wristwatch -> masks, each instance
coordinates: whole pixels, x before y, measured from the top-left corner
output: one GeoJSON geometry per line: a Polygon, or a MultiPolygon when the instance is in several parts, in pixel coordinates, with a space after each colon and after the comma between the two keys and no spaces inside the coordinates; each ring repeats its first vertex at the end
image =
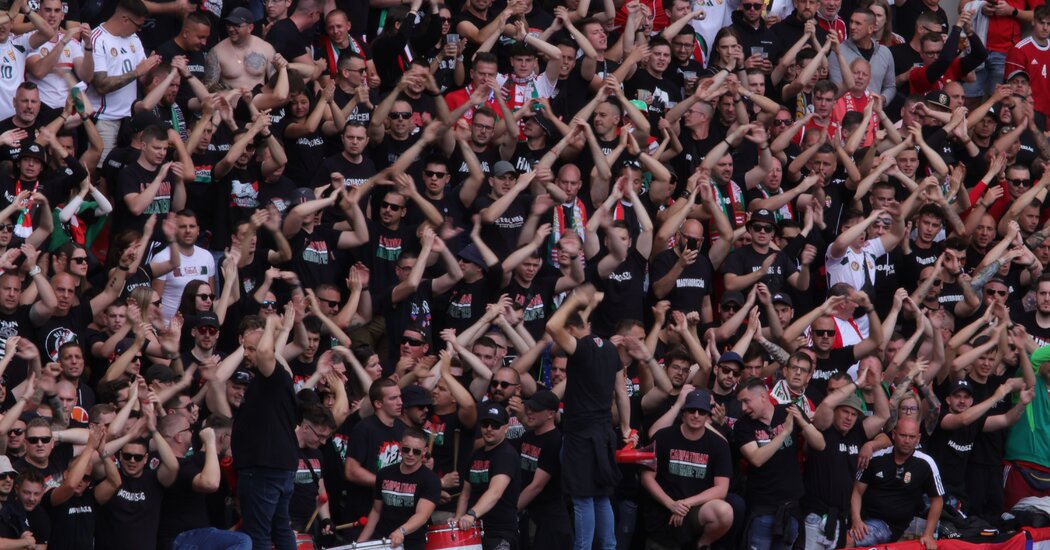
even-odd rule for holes
{"type": "Polygon", "coordinates": [[[39,274],[41,273],[42,269],[37,265],[32,268],[28,273],[30,277],[34,277],[39,274]]]}
{"type": "Polygon", "coordinates": [[[478,514],[472,509],[468,509],[465,514],[470,516],[476,520],[478,519],[478,514]]]}

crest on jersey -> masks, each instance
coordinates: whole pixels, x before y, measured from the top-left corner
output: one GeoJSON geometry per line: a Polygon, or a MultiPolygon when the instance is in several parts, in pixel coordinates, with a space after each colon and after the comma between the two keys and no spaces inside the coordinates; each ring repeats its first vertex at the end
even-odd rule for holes
{"type": "Polygon", "coordinates": [[[115,48],[111,48],[111,56],[116,57],[117,57],[118,53],[117,49],[115,48]]]}

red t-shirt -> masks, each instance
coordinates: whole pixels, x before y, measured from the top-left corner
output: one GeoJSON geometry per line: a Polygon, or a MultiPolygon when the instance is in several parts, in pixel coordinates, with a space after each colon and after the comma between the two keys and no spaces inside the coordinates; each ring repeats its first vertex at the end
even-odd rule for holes
{"type": "Polygon", "coordinates": [[[916,94],[921,95],[934,90],[941,90],[947,82],[954,81],[961,81],[963,75],[961,69],[961,60],[957,58],[953,60],[943,76],[937,82],[929,83],[926,74],[928,66],[912,68],[909,74],[909,89],[911,94],[916,94]]]}
{"type": "Polygon", "coordinates": [[[1016,70],[1025,70],[1029,75],[1035,110],[1050,116],[1050,79],[1048,79],[1048,65],[1050,65],[1050,42],[1041,47],[1030,37],[1021,41],[1009,50],[1005,64],[1004,77],[1016,70]]]}

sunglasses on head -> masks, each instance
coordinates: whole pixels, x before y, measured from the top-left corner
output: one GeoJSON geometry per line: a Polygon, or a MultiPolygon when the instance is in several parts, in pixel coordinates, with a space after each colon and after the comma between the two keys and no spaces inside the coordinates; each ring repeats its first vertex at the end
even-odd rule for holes
{"type": "Polygon", "coordinates": [[[391,119],[395,119],[408,120],[412,118],[412,112],[390,112],[388,116],[391,119]]]}
{"type": "Polygon", "coordinates": [[[124,460],[131,462],[138,462],[144,460],[146,455],[144,454],[130,453],[122,452],[121,455],[124,460]]]}
{"type": "Polygon", "coordinates": [[[31,436],[26,438],[27,442],[31,444],[49,444],[52,440],[52,436],[41,436],[37,437],[31,436]]]}
{"type": "Polygon", "coordinates": [[[382,208],[386,208],[393,212],[399,212],[403,207],[403,205],[394,204],[384,201],[380,204],[382,208]]]}
{"type": "Polygon", "coordinates": [[[196,297],[203,300],[212,301],[217,297],[213,294],[197,294],[196,297]]]}
{"type": "Polygon", "coordinates": [[[511,382],[505,381],[501,381],[493,380],[490,385],[493,388],[507,389],[514,386],[517,386],[517,384],[511,382]]]}

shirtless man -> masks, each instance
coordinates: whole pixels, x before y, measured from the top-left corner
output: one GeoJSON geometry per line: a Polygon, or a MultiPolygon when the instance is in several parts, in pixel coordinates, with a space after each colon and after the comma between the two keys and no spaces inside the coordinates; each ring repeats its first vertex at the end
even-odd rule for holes
{"type": "Polygon", "coordinates": [[[252,12],[246,8],[240,7],[234,9],[225,19],[228,37],[217,44],[208,55],[204,79],[209,86],[219,81],[233,89],[253,89],[267,79],[267,68],[271,65],[275,52],[274,48],[263,39],[252,35],[254,26],[252,12]]]}

